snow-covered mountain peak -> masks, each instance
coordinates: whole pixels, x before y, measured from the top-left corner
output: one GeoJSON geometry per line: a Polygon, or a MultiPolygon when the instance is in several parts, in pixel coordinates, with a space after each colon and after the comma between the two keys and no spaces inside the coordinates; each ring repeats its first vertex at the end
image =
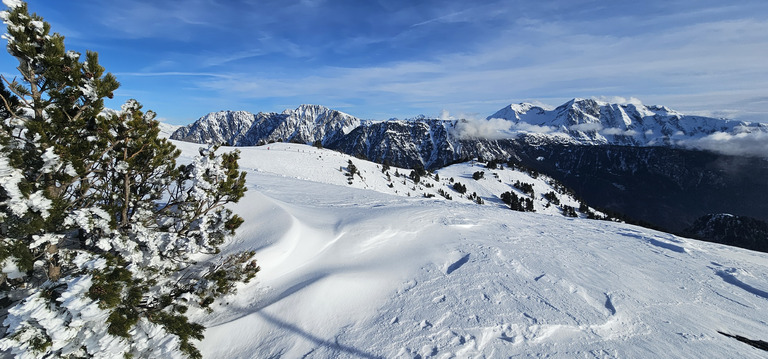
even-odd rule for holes
{"type": "Polygon", "coordinates": [[[261,143],[285,141],[289,142],[312,143],[319,141],[326,143],[344,135],[360,125],[361,121],[350,115],[318,105],[309,105],[305,104],[293,109],[288,109],[281,113],[267,113],[261,112],[255,115],[245,111],[225,111],[208,114],[192,124],[176,131],[171,138],[186,141],[202,143],[211,141],[233,145],[247,146],[261,143]]]}
{"type": "MultiPolygon", "coordinates": [[[[763,135],[768,134],[768,126],[739,121],[687,115],[681,113],[663,106],[648,106],[637,103],[617,104],[591,99],[575,98],[552,110],[547,110],[524,104],[507,106],[488,118],[505,119],[519,125],[534,125],[537,129],[535,136],[538,143],[545,137],[557,142],[563,142],[563,136],[567,136],[575,144],[606,144],[640,146],[655,146],[664,145],[696,147],[696,141],[708,136],[722,133],[726,136],[734,136],[744,132],[763,135]],[[541,128],[550,129],[542,132],[541,128]]],[[[530,126],[518,126],[525,133],[530,126]]]]}
{"type": "Polygon", "coordinates": [[[509,109],[517,113],[524,113],[529,111],[539,106],[537,106],[531,103],[524,102],[522,103],[509,105],[509,109]]]}
{"type": "Polygon", "coordinates": [[[534,104],[526,102],[524,102],[517,104],[511,104],[492,115],[486,118],[489,120],[493,118],[497,118],[506,119],[512,121],[516,123],[520,120],[520,115],[525,114],[541,114],[545,113],[546,109],[534,104]]]}
{"type": "Polygon", "coordinates": [[[298,118],[311,119],[317,119],[330,114],[338,114],[342,116],[348,117],[352,117],[352,116],[342,112],[335,110],[331,109],[321,105],[307,104],[303,104],[294,109],[287,109],[283,111],[283,115],[293,116],[298,118]]]}
{"type": "Polygon", "coordinates": [[[185,141],[202,143],[235,144],[241,140],[252,125],[255,119],[253,114],[245,111],[221,111],[210,113],[200,118],[194,123],[176,130],[171,136],[171,138],[185,141]]]}
{"type": "Polygon", "coordinates": [[[160,136],[163,138],[169,138],[174,132],[180,128],[182,126],[169,124],[164,122],[160,122],[159,124],[160,132],[160,136]]]}

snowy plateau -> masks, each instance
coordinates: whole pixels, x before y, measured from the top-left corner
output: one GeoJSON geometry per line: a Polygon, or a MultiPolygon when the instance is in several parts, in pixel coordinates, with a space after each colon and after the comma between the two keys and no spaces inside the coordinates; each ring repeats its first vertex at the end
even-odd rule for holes
{"type": "MultiPolygon", "coordinates": [[[[254,249],[262,269],[254,280],[214,306],[213,311],[189,313],[208,328],[199,346],[205,358],[497,358],[520,357],[578,358],[762,358],[768,353],[717,332],[768,341],[768,254],[692,240],[617,222],[564,217],[540,195],[555,188],[546,178],[511,169],[491,170],[471,161],[438,169],[439,180],[428,174],[417,184],[395,172],[407,175],[411,171],[391,167],[392,182],[387,181],[381,166],[336,152],[300,144],[276,143],[258,147],[241,147],[240,168],[247,172],[248,193],[233,209],[247,220],[223,253],[254,249]],[[517,181],[533,183],[536,213],[512,211],[498,199],[501,192],[518,190],[509,184],[517,181]],[[451,189],[450,178],[467,186],[467,192],[485,200],[482,206],[451,189]],[[359,173],[348,178],[350,159],[359,173]],[[474,180],[472,176],[475,171],[485,171],[484,179],[474,180]],[[438,190],[449,191],[453,201],[436,194],[438,190]]],[[[188,161],[197,150],[198,144],[174,141],[188,161]]],[[[579,207],[573,198],[560,193],[560,201],[579,207]]]]}

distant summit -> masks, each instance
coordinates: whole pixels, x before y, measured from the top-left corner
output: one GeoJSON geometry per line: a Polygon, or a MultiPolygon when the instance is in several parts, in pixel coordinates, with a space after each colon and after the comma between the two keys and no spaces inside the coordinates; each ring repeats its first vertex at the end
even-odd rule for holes
{"type": "Polygon", "coordinates": [[[579,144],[598,145],[609,144],[631,146],[686,146],[688,141],[695,140],[720,132],[732,135],[747,133],[768,133],[768,124],[686,115],[662,106],[648,106],[637,104],[615,104],[589,99],[574,99],[554,109],[550,110],[528,103],[510,105],[489,116],[488,119],[498,118],[510,121],[522,132],[529,136],[548,138],[561,142],[570,142],[579,144]],[[519,126],[521,124],[536,126],[534,132],[519,126]]]}
{"type": "Polygon", "coordinates": [[[286,110],[282,113],[262,113],[254,114],[243,111],[226,111],[214,112],[200,118],[194,123],[179,129],[171,135],[171,139],[200,143],[215,143],[233,146],[249,146],[278,141],[308,143],[319,141],[323,143],[333,142],[361,124],[360,120],[347,114],[318,105],[302,105],[293,110],[286,110]]]}

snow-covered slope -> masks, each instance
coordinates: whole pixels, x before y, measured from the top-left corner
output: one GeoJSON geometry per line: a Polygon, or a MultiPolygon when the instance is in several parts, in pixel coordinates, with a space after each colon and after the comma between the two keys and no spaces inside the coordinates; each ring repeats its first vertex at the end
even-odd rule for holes
{"type": "MultiPolygon", "coordinates": [[[[205,358],[421,358],[542,356],[560,358],[587,357],[725,357],[758,358],[766,353],[716,332],[720,331],[765,341],[768,323],[768,255],[691,240],[620,223],[511,211],[500,205],[480,205],[465,201],[388,194],[387,182],[374,183],[376,165],[352,159],[365,179],[354,177],[351,184],[337,166],[347,166],[350,157],[305,146],[280,144],[244,149],[240,167],[248,172],[248,193],[234,209],[247,220],[235,241],[224,251],[254,249],[262,269],[257,279],[208,313],[191,313],[209,327],[200,346],[205,358]]],[[[490,188],[494,177],[487,170],[484,181],[461,178],[461,182],[480,186],[476,190],[490,188]]],[[[469,171],[454,166],[439,173],[441,178],[465,176],[469,171]]],[[[197,145],[177,143],[189,156],[197,145]]]]}
{"type": "Polygon", "coordinates": [[[180,128],[181,128],[181,126],[169,124],[160,121],[159,126],[160,130],[160,134],[159,135],[163,138],[170,138],[171,135],[180,128]]]}
{"type": "Polygon", "coordinates": [[[580,144],[605,144],[641,146],[677,145],[715,133],[726,133],[732,135],[751,133],[768,133],[768,124],[686,115],[662,106],[648,106],[637,104],[613,104],[590,99],[574,99],[552,110],[548,110],[528,103],[515,104],[505,107],[487,118],[499,118],[513,122],[516,129],[521,129],[539,142],[544,139],[570,142],[580,144]],[[537,131],[530,131],[531,127],[537,131]]]}
{"type": "MultiPolygon", "coordinates": [[[[275,143],[254,148],[237,148],[244,152],[240,163],[243,170],[259,173],[275,174],[296,179],[374,191],[397,196],[429,198],[439,201],[454,201],[510,209],[501,198],[504,192],[513,193],[519,202],[531,201],[529,211],[554,215],[567,215],[571,208],[570,216],[585,218],[590,217],[603,218],[607,216],[576,198],[572,191],[550,177],[522,168],[515,164],[511,167],[505,163],[498,164],[494,169],[487,168],[487,163],[474,160],[449,166],[433,173],[427,172],[414,181],[414,170],[395,167],[387,167],[337,152],[299,144],[275,143]],[[354,175],[350,175],[350,163],[355,169],[354,175]],[[463,191],[457,190],[458,184],[463,191]]],[[[199,146],[178,142],[177,145],[190,151],[199,146]]]]}

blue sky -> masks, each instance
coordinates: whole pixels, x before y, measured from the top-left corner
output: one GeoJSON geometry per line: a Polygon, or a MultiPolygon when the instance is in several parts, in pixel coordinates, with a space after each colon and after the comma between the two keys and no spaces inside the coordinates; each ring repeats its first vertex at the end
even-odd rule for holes
{"type": "MultiPolygon", "coordinates": [[[[664,105],[684,112],[768,122],[768,1],[749,1],[636,1],[470,1],[195,0],[163,1],[151,0],[29,0],[30,10],[44,17],[62,35],[68,48],[82,53],[89,49],[99,52],[102,65],[117,76],[122,85],[110,107],[116,108],[127,99],[134,97],[171,124],[187,124],[209,112],[221,110],[280,111],[305,103],[320,104],[366,119],[386,119],[391,117],[436,116],[444,109],[457,116],[485,117],[512,102],[535,101],[555,106],[575,97],[622,101],[637,98],[644,103],[664,105]]],[[[8,54],[0,57],[0,72],[12,75],[16,63],[8,54]]]]}

